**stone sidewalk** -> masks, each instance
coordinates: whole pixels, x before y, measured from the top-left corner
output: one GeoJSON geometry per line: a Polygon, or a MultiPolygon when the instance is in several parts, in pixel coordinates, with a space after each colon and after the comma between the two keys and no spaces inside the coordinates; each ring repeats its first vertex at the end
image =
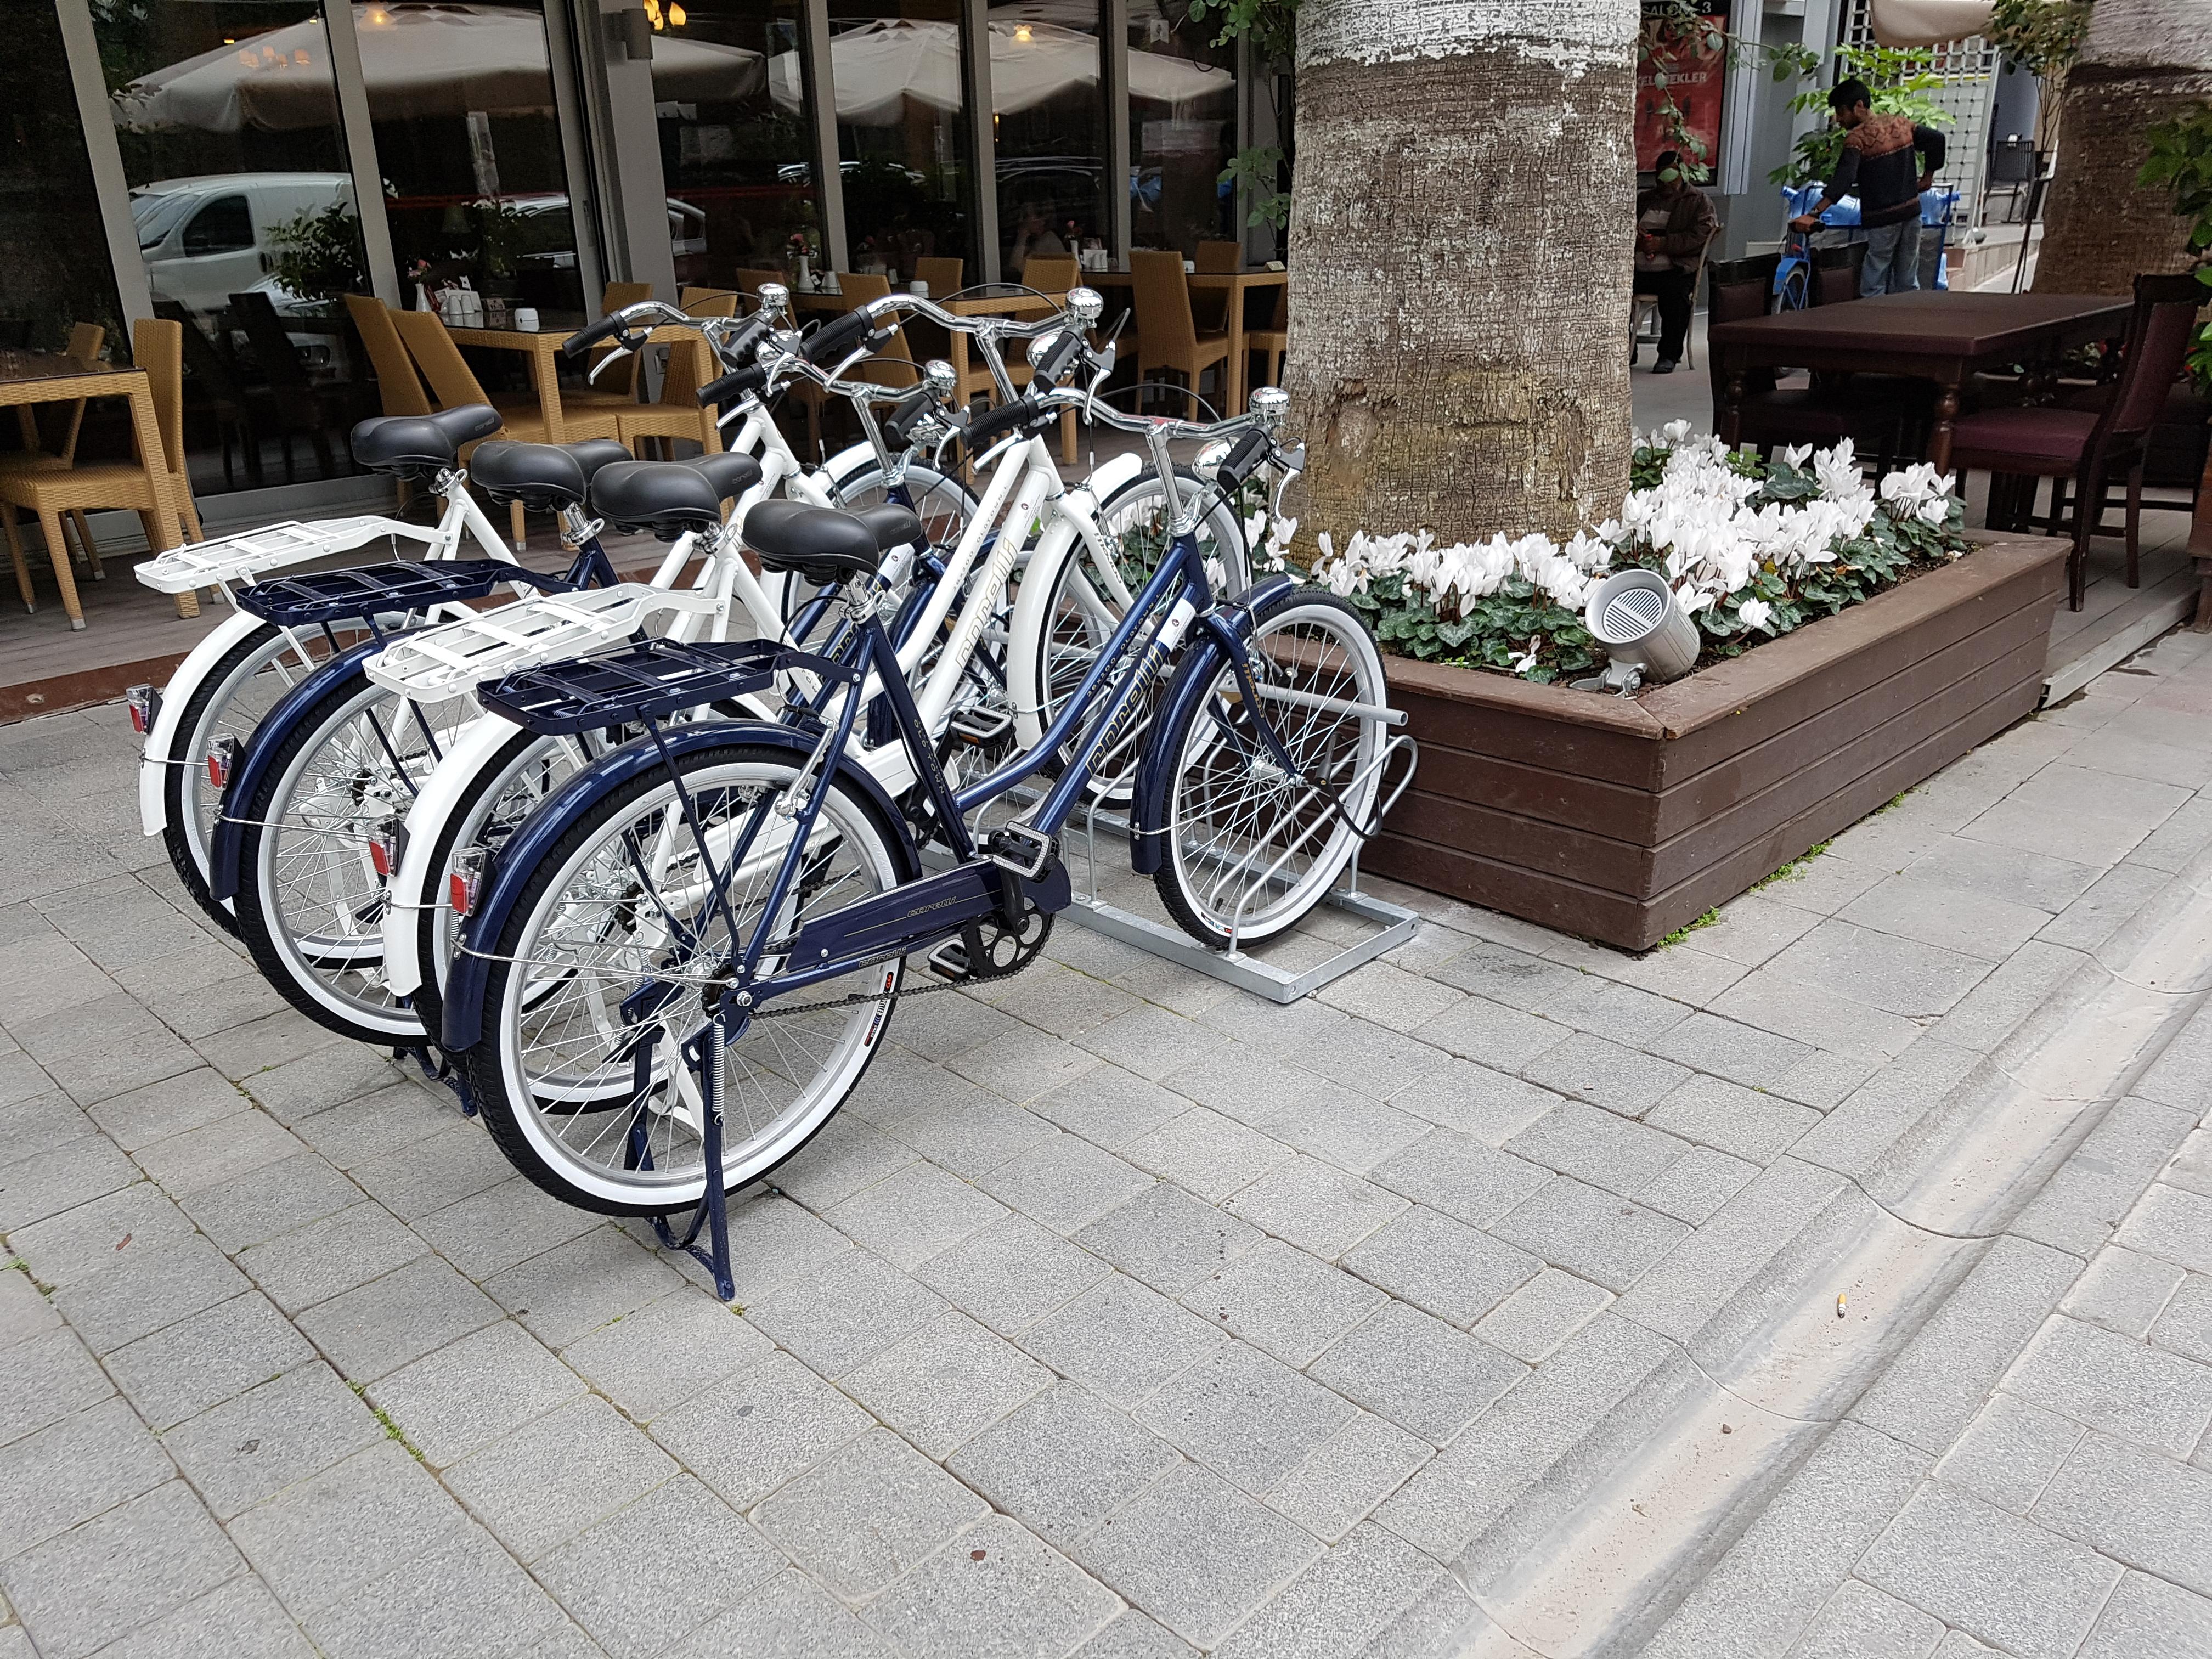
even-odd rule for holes
{"type": "Polygon", "coordinates": [[[2212,1156],[2203,1131],[2212,1022],[2201,1013],[2212,953],[2212,655],[2180,635],[1974,754],[1673,945],[1638,959],[1436,899],[1413,944],[1287,1011],[1067,927],[1042,964],[999,991],[914,1003],[849,1110],[735,1221],[742,1314],[723,1309],[642,1232],[558,1206],[517,1177],[447,1096],[290,1013],[195,915],[137,822],[128,726],[113,708],[0,727],[0,1224],[16,1269],[0,1275],[0,1656],[964,1656],[1743,1655],[2212,1656],[2212,1156]]]}

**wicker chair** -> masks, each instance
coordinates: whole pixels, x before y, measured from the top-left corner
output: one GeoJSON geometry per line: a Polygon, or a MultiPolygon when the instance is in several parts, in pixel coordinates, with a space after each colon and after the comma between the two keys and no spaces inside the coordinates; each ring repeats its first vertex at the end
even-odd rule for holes
{"type": "MultiPolygon", "coordinates": [[[[699,404],[697,389],[714,377],[705,343],[695,337],[674,341],[669,347],[658,400],[618,414],[619,440],[634,453],[643,453],[640,445],[647,439],[658,441],[665,456],[672,459],[672,441],[680,439],[697,442],[706,453],[718,453],[721,446],[715,410],[699,404]]],[[[740,296],[732,290],[685,289],[681,295],[682,308],[693,317],[728,319],[736,315],[740,296]]]]}
{"type": "Polygon", "coordinates": [[[1200,335],[1194,319],[1190,293],[1179,253],[1141,250],[1130,254],[1139,338],[1136,356],[1139,382],[1150,380],[1154,368],[1170,369],[1187,377],[1188,418],[1197,419],[1199,387],[1205,369],[1215,367],[1225,387],[1228,380],[1229,338],[1225,331],[1200,335]]]}
{"type": "Polygon", "coordinates": [[[964,284],[964,259],[954,257],[939,256],[919,256],[914,261],[914,277],[927,283],[931,299],[941,301],[960,291],[964,284]]]}

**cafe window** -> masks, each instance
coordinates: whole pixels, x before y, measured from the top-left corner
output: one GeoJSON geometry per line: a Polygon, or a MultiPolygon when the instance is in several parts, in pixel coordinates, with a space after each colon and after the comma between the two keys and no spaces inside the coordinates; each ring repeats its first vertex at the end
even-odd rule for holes
{"type": "Polygon", "coordinates": [[[1110,144],[1102,76],[1103,9],[1066,0],[1023,0],[1022,3],[992,8],[988,15],[994,105],[995,175],[1002,273],[1016,282],[1030,256],[1070,254],[1110,240],[1109,202],[1106,189],[1110,144]]]}
{"type": "Polygon", "coordinates": [[[1185,0],[1129,0],[1128,112],[1131,163],[1131,231],[1133,246],[1194,254],[1201,240],[1240,240],[1243,230],[1232,189],[1218,179],[1237,148],[1237,46],[1233,41],[1217,45],[1218,20],[1192,21],[1185,0]]]}
{"type": "Polygon", "coordinates": [[[896,283],[913,280],[920,258],[961,259],[963,283],[980,279],[969,207],[972,160],[965,111],[958,0],[830,0],[830,82],[834,88],[849,268],[882,272],[896,283]]]}
{"type": "Polygon", "coordinates": [[[798,5],[792,0],[701,0],[664,6],[655,0],[647,15],[658,22],[654,62],[657,125],[678,283],[748,289],[765,275],[788,276],[797,254],[821,250],[819,196],[805,112],[798,5]]]}
{"type": "MultiPolygon", "coordinates": [[[[110,342],[123,340],[123,319],[78,111],[64,60],[63,40],[52,4],[9,6],[8,47],[0,54],[0,349],[61,349],[76,323],[98,325],[110,342]]],[[[9,419],[0,443],[14,443],[17,421],[9,419]]]]}

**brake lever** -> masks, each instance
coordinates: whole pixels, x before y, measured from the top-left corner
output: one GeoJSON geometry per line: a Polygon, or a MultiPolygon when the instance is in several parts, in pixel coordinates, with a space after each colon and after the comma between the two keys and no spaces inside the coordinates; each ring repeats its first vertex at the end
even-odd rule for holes
{"type": "Polygon", "coordinates": [[[605,371],[617,362],[632,356],[636,348],[625,343],[628,337],[617,335],[612,343],[613,348],[602,355],[599,362],[587,371],[586,379],[587,384],[594,383],[605,371]]]}

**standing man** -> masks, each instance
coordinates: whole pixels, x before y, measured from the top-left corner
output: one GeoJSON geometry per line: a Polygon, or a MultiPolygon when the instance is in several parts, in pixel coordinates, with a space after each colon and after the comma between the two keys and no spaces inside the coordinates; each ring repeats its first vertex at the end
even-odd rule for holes
{"type": "Polygon", "coordinates": [[[1817,228],[1820,216],[1845,195],[1856,193],[1868,247],[1860,289],[1861,297],[1917,290],[1918,283],[1921,227],[1920,198],[1945,162],[1946,147],[1942,133],[1899,115],[1875,115],[1870,111],[1871,91],[1862,80],[1849,78],[1837,84],[1828,97],[1836,121],[1846,132],[1835,173],[1825,185],[1822,200],[1811,212],[1790,220],[1791,229],[1808,233],[1817,228]]]}
{"type": "MultiPolygon", "coordinates": [[[[1668,149],[1655,158],[1655,185],[1638,197],[1633,292],[1656,295],[1662,325],[1655,374],[1672,374],[1680,360],[1691,319],[1697,278],[1705,248],[1717,229],[1717,214],[1708,197],[1688,182],[1678,153],[1668,149]]],[[[1638,350],[1632,341],[1632,365],[1638,350]]]]}

